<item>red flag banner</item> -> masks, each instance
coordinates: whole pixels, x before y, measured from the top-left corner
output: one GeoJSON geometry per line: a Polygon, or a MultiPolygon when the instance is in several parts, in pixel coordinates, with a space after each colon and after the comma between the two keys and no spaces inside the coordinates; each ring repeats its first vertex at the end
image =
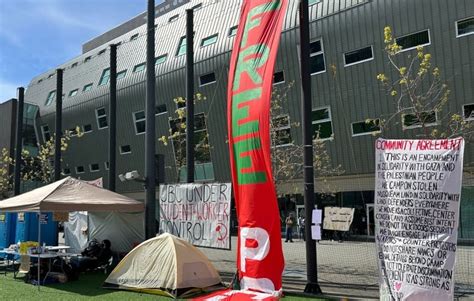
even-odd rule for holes
{"type": "Polygon", "coordinates": [[[257,300],[264,301],[278,301],[280,298],[270,295],[272,294],[261,293],[250,291],[239,291],[227,289],[228,290],[223,290],[206,295],[201,297],[193,298],[192,301],[253,301],[257,300]]]}
{"type": "Polygon", "coordinates": [[[237,261],[241,288],[266,292],[274,292],[281,289],[284,262],[281,241],[280,219],[271,167],[269,120],[270,112],[271,91],[275,61],[280,38],[282,25],[288,4],[287,0],[244,0],[243,3],[238,31],[231,58],[228,91],[228,131],[231,168],[239,226],[237,261]]]}

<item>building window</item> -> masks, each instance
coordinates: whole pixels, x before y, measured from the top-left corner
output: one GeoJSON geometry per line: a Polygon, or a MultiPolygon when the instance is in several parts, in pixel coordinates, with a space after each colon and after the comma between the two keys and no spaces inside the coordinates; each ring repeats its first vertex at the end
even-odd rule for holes
{"type": "Polygon", "coordinates": [[[56,96],[56,90],[52,90],[54,91],[50,91],[46,100],[45,105],[46,106],[47,106],[51,105],[54,100],[55,100],[56,96]]]}
{"type": "Polygon", "coordinates": [[[467,105],[463,105],[463,117],[465,121],[469,121],[474,120],[474,104],[465,104],[467,105]]]}
{"type": "Polygon", "coordinates": [[[85,172],[84,166],[78,166],[74,169],[76,169],[76,174],[81,174],[85,172]]]}
{"type": "Polygon", "coordinates": [[[213,73],[206,74],[199,77],[199,84],[201,87],[207,85],[211,84],[216,82],[216,79],[214,71],[213,73]]]}
{"type": "Polygon", "coordinates": [[[91,56],[89,56],[84,59],[84,63],[86,63],[90,61],[91,60],[91,56]]]}
{"type": "Polygon", "coordinates": [[[201,9],[202,7],[202,3],[200,3],[196,5],[191,8],[193,11],[197,11],[201,9]]]}
{"type": "Polygon", "coordinates": [[[146,124],[145,111],[141,111],[133,113],[133,118],[135,127],[135,131],[136,135],[145,133],[146,129],[146,124]]]}
{"type": "Polygon", "coordinates": [[[369,61],[373,60],[373,53],[372,46],[368,46],[368,47],[345,53],[344,56],[344,60],[345,66],[349,66],[369,61]]]}
{"type": "Polygon", "coordinates": [[[368,135],[372,134],[379,133],[381,132],[380,123],[380,119],[366,119],[368,120],[352,123],[352,136],[357,136],[368,135]]]}
{"type": "Polygon", "coordinates": [[[416,48],[416,47],[421,46],[429,45],[430,43],[430,39],[429,30],[426,30],[407,35],[397,38],[396,39],[397,44],[402,47],[401,52],[416,48]]]}
{"type": "Polygon", "coordinates": [[[118,72],[116,77],[117,79],[118,80],[119,80],[125,77],[127,72],[127,70],[123,70],[123,71],[118,72]]]}
{"type": "Polygon", "coordinates": [[[291,133],[290,126],[290,119],[288,115],[284,115],[272,118],[272,123],[271,125],[273,133],[272,142],[275,146],[279,146],[288,145],[292,143],[291,133]]]}
{"type": "Polygon", "coordinates": [[[77,96],[78,90],[79,89],[77,89],[70,91],[69,96],[70,97],[74,97],[76,94],[77,96]]]}
{"type": "Polygon", "coordinates": [[[167,56],[169,55],[165,54],[160,56],[159,56],[155,58],[155,66],[163,63],[167,60],[167,56]]]}
{"type": "Polygon", "coordinates": [[[121,146],[120,147],[120,154],[122,155],[126,154],[130,154],[131,152],[131,146],[129,145],[123,145],[121,146]]]}
{"type": "Polygon", "coordinates": [[[72,137],[77,136],[77,132],[76,128],[72,128],[68,130],[70,134],[72,137]]]}
{"type": "Polygon", "coordinates": [[[183,36],[182,38],[181,36],[178,47],[176,54],[176,56],[180,56],[185,54],[186,52],[186,36],[183,36]]]}
{"type": "Polygon", "coordinates": [[[71,67],[72,68],[74,68],[78,66],[78,63],[76,62],[72,64],[71,67]]]}
{"type": "Polygon", "coordinates": [[[110,166],[110,164],[107,160],[107,162],[104,162],[104,166],[105,170],[109,170],[110,166]]]}
{"type": "Polygon", "coordinates": [[[437,124],[437,119],[436,112],[434,111],[426,111],[424,112],[420,112],[418,115],[414,113],[407,114],[403,114],[402,116],[402,120],[403,128],[406,129],[419,128],[423,126],[433,126],[437,124]]]}
{"type": "Polygon", "coordinates": [[[99,81],[99,86],[108,84],[110,79],[110,68],[107,68],[103,70],[101,77],[99,81]]]}
{"type": "Polygon", "coordinates": [[[139,64],[134,67],[133,71],[134,73],[143,71],[144,69],[145,71],[146,65],[145,61],[144,63],[139,64]]]}
{"type": "Polygon", "coordinates": [[[311,75],[317,74],[325,71],[325,63],[324,52],[322,42],[322,40],[318,40],[310,43],[310,67],[311,75]]]}
{"type": "Polygon", "coordinates": [[[89,165],[90,171],[91,172],[96,172],[100,171],[100,167],[98,163],[94,163],[89,165]]]}
{"type": "Polygon", "coordinates": [[[39,79],[37,82],[38,84],[42,82],[43,80],[44,79],[39,79]]]}
{"type": "Polygon", "coordinates": [[[461,20],[456,22],[456,37],[460,37],[468,35],[474,34],[474,17],[472,17],[467,19],[461,20]]]}
{"type": "Polygon", "coordinates": [[[130,41],[134,41],[134,40],[138,39],[139,34],[137,33],[135,34],[130,37],[130,41]]]}
{"type": "Polygon", "coordinates": [[[167,109],[166,104],[162,104],[155,106],[155,115],[160,115],[166,113],[167,113],[167,109]]]}
{"type": "Polygon", "coordinates": [[[176,15],[172,16],[168,19],[169,24],[170,23],[175,21],[179,18],[179,14],[176,15]]]}
{"type": "Polygon", "coordinates": [[[43,137],[43,141],[46,142],[50,140],[51,139],[51,135],[49,130],[49,126],[48,125],[45,125],[41,126],[42,135],[43,137]]]}
{"type": "Polygon", "coordinates": [[[63,171],[63,175],[70,175],[71,173],[71,172],[70,168],[64,168],[63,171]]]}
{"type": "Polygon", "coordinates": [[[283,83],[285,82],[284,75],[284,71],[277,71],[279,72],[275,72],[273,76],[273,83],[274,85],[278,84],[283,83]]]}
{"type": "Polygon", "coordinates": [[[49,75],[48,78],[49,79],[53,77],[54,75],[54,73],[53,73],[49,75]]]}
{"type": "Polygon", "coordinates": [[[232,27],[231,27],[228,32],[228,37],[231,37],[236,35],[237,33],[238,27],[237,25],[232,27]]]}
{"type": "Polygon", "coordinates": [[[83,126],[84,133],[87,133],[92,132],[92,126],[91,124],[87,124],[83,126]]]}
{"type": "Polygon", "coordinates": [[[203,39],[201,42],[201,47],[205,47],[213,44],[217,42],[218,36],[218,34],[213,34],[215,35],[212,35],[203,39]]]}
{"type": "Polygon", "coordinates": [[[320,0],[308,0],[308,6],[310,6],[318,3],[322,1],[320,0]]]}
{"type": "Polygon", "coordinates": [[[100,109],[96,109],[96,117],[99,131],[100,129],[104,129],[108,127],[107,117],[106,113],[105,108],[98,108],[100,109]]]}
{"type": "MultiPolygon", "coordinates": [[[[195,161],[197,164],[206,163],[211,161],[210,154],[207,129],[205,117],[204,113],[199,113],[194,116],[194,124],[195,128],[194,133],[194,144],[196,145],[195,152],[195,161]]],[[[177,165],[181,167],[181,166],[185,165],[186,149],[186,136],[185,131],[182,126],[182,124],[186,124],[186,119],[184,118],[182,119],[173,119],[169,121],[170,124],[171,134],[176,136],[172,139],[176,162],[177,165]]]]}
{"type": "Polygon", "coordinates": [[[104,49],[98,52],[98,54],[99,56],[105,53],[107,51],[104,49]]]}
{"type": "Polygon", "coordinates": [[[325,107],[312,110],[312,127],[313,139],[329,139],[333,138],[332,120],[331,116],[330,107],[325,107]]]}
{"type": "Polygon", "coordinates": [[[93,86],[93,83],[92,83],[85,85],[83,88],[83,92],[86,92],[91,90],[93,86]]]}

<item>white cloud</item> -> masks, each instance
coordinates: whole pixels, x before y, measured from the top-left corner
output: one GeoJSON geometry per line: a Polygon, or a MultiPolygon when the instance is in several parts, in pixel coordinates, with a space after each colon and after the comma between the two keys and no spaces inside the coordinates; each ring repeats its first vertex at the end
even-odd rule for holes
{"type": "Polygon", "coordinates": [[[1,103],[12,98],[16,98],[17,88],[21,85],[4,81],[0,79],[0,103],[1,103]]]}

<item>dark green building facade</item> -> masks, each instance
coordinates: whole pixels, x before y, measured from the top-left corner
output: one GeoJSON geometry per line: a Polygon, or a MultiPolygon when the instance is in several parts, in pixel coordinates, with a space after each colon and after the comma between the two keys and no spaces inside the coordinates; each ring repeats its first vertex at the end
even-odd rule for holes
{"type": "MultiPolygon", "coordinates": [[[[466,122],[474,119],[474,2],[469,0],[311,0],[310,5],[310,16],[313,124],[320,129],[334,166],[340,165],[344,171],[342,175],[328,179],[337,189],[335,196],[318,197],[319,204],[355,207],[362,218],[373,202],[374,178],[374,142],[378,133],[364,125],[364,120],[380,118],[396,111],[395,101],[381,86],[375,77],[380,73],[395,77],[384,52],[384,26],[391,26],[395,38],[402,39],[406,46],[400,56],[416,55],[416,46],[421,45],[433,56],[432,64],[439,67],[451,93],[445,112],[460,114],[466,122]]],[[[57,67],[64,69],[63,130],[72,129],[79,125],[85,133],[83,137],[72,140],[63,162],[62,173],[87,180],[103,177],[108,182],[109,47],[113,43],[118,43],[118,88],[117,171],[122,174],[133,169],[144,175],[145,137],[144,133],[146,32],[144,13],[90,41],[83,45],[83,54],[57,67]]],[[[156,31],[156,138],[169,135],[178,106],[173,99],[185,95],[185,39],[185,9],[195,8],[195,87],[206,99],[196,104],[197,132],[209,135],[210,152],[197,161],[196,178],[201,181],[230,181],[226,118],[226,93],[228,66],[239,16],[240,1],[167,1],[157,6],[156,31]]],[[[279,130],[289,131],[293,143],[301,143],[301,128],[290,125],[301,120],[299,77],[298,1],[291,0],[285,21],[275,71],[275,89],[294,82],[285,105],[284,123],[279,130]]],[[[54,132],[55,104],[55,70],[34,77],[26,90],[26,101],[40,107],[35,124],[38,139],[42,141],[54,132]]],[[[474,179],[470,176],[474,153],[472,146],[468,142],[465,152],[465,172],[462,209],[464,237],[474,238],[473,228],[474,204],[474,179]]],[[[294,179],[280,186],[278,190],[283,197],[280,204],[282,211],[295,211],[302,203],[302,179],[294,179]]],[[[157,143],[156,152],[166,155],[166,181],[175,182],[180,174],[175,165],[176,143],[157,143]]],[[[399,124],[391,127],[383,135],[387,138],[415,138],[423,132],[417,126],[400,120],[399,124]]],[[[144,199],[142,184],[116,181],[118,191],[139,199],[144,199]]],[[[432,128],[443,127],[442,116],[435,115],[432,128]]]]}

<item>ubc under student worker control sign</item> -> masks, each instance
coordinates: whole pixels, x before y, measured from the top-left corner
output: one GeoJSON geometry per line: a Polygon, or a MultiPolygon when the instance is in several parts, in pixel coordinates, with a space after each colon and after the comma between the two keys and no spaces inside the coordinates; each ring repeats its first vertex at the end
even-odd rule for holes
{"type": "Polygon", "coordinates": [[[380,300],[414,300],[421,301],[452,300],[454,291],[454,269],[457,244],[461,184],[462,178],[464,142],[463,138],[438,140],[391,140],[377,139],[376,146],[375,232],[379,267],[380,300]]]}
{"type": "Polygon", "coordinates": [[[191,243],[196,246],[217,248],[222,249],[230,249],[231,183],[209,183],[207,184],[176,184],[160,185],[160,230],[170,233],[183,239],[191,243]]]}

